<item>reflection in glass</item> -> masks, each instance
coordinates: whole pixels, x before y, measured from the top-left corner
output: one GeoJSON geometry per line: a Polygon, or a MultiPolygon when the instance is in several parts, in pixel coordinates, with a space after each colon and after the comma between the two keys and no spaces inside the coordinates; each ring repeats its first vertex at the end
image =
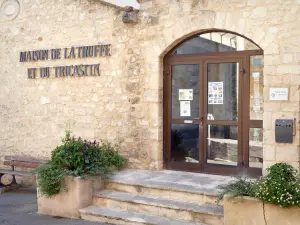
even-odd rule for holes
{"type": "Polygon", "coordinates": [[[172,55],[187,54],[196,54],[214,52],[229,52],[234,51],[255,50],[260,49],[254,44],[248,40],[242,37],[235,34],[222,32],[211,32],[196,36],[186,41],[173,51],[172,55]]]}
{"type": "Polygon", "coordinates": [[[261,128],[250,128],[249,133],[249,166],[251,167],[258,168],[262,168],[263,166],[263,129],[261,128]]]}
{"type": "Polygon", "coordinates": [[[171,157],[172,161],[183,162],[199,163],[198,144],[199,130],[199,126],[194,124],[172,124],[171,129],[171,157]]]}
{"type": "Polygon", "coordinates": [[[199,118],[199,65],[173,65],[172,68],[172,119],[195,119],[199,118]],[[179,90],[182,93],[191,92],[191,95],[187,95],[179,96],[179,90]],[[187,111],[182,110],[183,103],[189,103],[185,106],[187,111]],[[187,102],[181,102],[183,101],[189,101],[187,102]]]}
{"type": "Polygon", "coordinates": [[[212,125],[208,125],[207,131],[208,135],[207,140],[207,163],[217,164],[228,165],[236,166],[238,158],[238,128],[235,126],[212,125]]]}
{"type": "Polygon", "coordinates": [[[263,120],[263,56],[259,55],[260,56],[251,56],[250,59],[250,120],[263,120]]]}
{"type": "Polygon", "coordinates": [[[238,120],[238,70],[238,63],[216,63],[214,64],[208,64],[208,68],[207,74],[208,78],[208,119],[213,120],[238,120]]]}

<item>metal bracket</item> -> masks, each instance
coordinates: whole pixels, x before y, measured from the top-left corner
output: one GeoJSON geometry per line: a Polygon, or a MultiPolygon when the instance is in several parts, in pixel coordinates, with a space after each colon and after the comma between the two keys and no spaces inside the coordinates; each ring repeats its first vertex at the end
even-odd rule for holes
{"type": "Polygon", "coordinates": [[[293,131],[293,136],[296,136],[296,118],[294,118],[294,122],[293,131]]]}
{"type": "Polygon", "coordinates": [[[130,7],[126,7],[126,9],[124,13],[123,12],[122,21],[125,23],[137,23],[138,21],[137,16],[137,12],[139,11],[134,10],[133,7],[129,6],[130,7]]]}

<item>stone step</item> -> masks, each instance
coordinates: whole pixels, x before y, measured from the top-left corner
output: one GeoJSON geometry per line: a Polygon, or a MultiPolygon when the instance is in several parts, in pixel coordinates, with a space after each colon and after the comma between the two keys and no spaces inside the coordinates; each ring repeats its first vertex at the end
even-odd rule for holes
{"type": "Polygon", "coordinates": [[[133,184],[123,183],[114,181],[110,181],[105,185],[105,189],[118,191],[122,191],[134,194],[138,194],[148,196],[152,196],[168,198],[168,199],[173,200],[185,201],[193,203],[207,203],[214,204],[216,201],[216,195],[212,194],[202,193],[197,193],[189,192],[186,190],[175,190],[157,186],[145,186],[137,184],[133,184]]]}
{"type": "Polygon", "coordinates": [[[175,220],[163,217],[140,213],[136,213],[127,211],[123,211],[115,209],[111,209],[103,207],[91,206],[80,210],[81,216],[82,219],[86,220],[99,222],[120,225],[141,225],[145,224],[150,225],[207,225],[202,223],[193,223],[179,220],[175,220]]]}
{"type": "Polygon", "coordinates": [[[101,192],[95,193],[94,201],[94,205],[123,210],[127,210],[132,212],[143,213],[167,217],[173,219],[183,220],[193,222],[203,223],[207,223],[213,225],[219,225],[223,224],[223,207],[215,205],[209,204],[200,204],[171,200],[169,199],[150,197],[136,194],[106,190],[101,192]]]}
{"type": "Polygon", "coordinates": [[[166,198],[170,199],[195,203],[206,203],[215,204],[217,191],[217,186],[226,184],[232,180],[232,178],[224,176],[191,173],[178,171],[170,171],[166,170],[162,171],[132,170],[124,170],[111,177],[106,184],[106,189],[131,193],[134,194],[138,194],[148,196],[153,196],[166,198]]]}

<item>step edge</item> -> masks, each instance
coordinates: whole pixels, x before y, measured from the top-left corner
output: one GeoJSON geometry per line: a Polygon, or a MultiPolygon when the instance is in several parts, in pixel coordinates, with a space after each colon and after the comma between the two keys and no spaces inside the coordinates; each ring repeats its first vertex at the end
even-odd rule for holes
{"type": "Polygon", "coordinates": [[[110,184],[108,183],[113,183],[125,185],[140,187],[152,188],[161,190],[174,191],[187,193],[200,195],[204,195],[212,197],[217,197],[217,193],[213,193],[202,191],[195,191],[183,189],[178,189],[170,187],[166,188],[156,185],[139,184],[135,183],[125,182],[118,180],[108,180],[105,185],[110,184]]]}
{"type": "MultiPolygon", "coordinates": [[[[94,213],[86,211],[87,210],[91,207],[103,208],[108,209],[112,211],[119,212],[123,212],[128,213],[131,211],[124,211],[120,210],[112,209],[106,207],[92,206],[94,205],[81,209],[79,209],[80,214],[84,214],[99,217],[103,217],[111,219],[115,219],[120,220],[120,219],[127,222],[139,222],[145,224],[149,224],[149,221],[144,222],[131,220],[130,219],[116,216],[107,215],[103,215],[100,213],[94,213]]],[[[144,213],[142,213],[130,212],[133,214],[138,215],[136,214],[143,215],[144,215],[148,217],[156,217],[166,219],[166,220],[179,222],[196,225],[206,225],[208,224],[200,223],[195,223],[187,221],[181,220],[177,220],[161,216],[144,213]]]]}
{"type": "MultiPolygon", "coordinates": [[[[189,208],[182,208],[175,206],[159,203],[158,204],[151,202],[150,203],[140,200],[136,200],[130,199],[132,200],[124,199],[112,196],[106,196],[100,192],[97,192],[93,194],[95,195],[93,196],[106,199],[110,199],[125,202],[135,203],[145,205],[157,206],[159,207],[171,209],[189,211],[195,213],[205,214],[209,215],[218,216],[224,216],[224,211],[219,213],[218,213],[196,210],[189,208]]],[[[170,200],[170,201],[179,202],[179,201],[174,200],[170,200]]],[[[188,204],[190,203],[188,202],[183,202],[188,204]]],[[[213,204],[209,204],[207,205],[212,205],[214,206],[213,204]]],[[[201,205],[205,205],[203,204],[198,204],[201,205]]],[[[128,194],[127,192],[126,194],[128,194]]],[[[141,196],[140,194],[139,196],[141,196]]],[[[152,199],[154,199],[153,197],[152,199]]],[[[195,204],[197,204],[196,202],[195,204]]],[[[218,205],[214,205],[216,206],[218,205]]]]}
{"type": "Polygon", "coordinates": [[[95,213],[84,211],[80,209],[79,210],[80,214],[82,214],[98,217],[104,217],[109,219],[113,219],[120,220],[127,222],[138,222],[142,224],[149,224],[146,220],[145,222],[130,220],[129,218],[119,217],[117,216],[103,215],[100,213],[95,213]]]}

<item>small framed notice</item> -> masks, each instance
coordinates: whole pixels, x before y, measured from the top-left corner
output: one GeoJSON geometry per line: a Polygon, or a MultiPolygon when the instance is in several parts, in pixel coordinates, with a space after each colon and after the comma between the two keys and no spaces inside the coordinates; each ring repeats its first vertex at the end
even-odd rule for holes
{"type": "Polygon", "coordinates": [[[180,116],[184,117],[188,117],[191,116],[191,110],[190,101],[180,101],[180,116]]]}
{"type": "Polygon", "coordinates": [[[270,88],[269,91],[269,99],[271,100],[275,100],[279,101],[283,100],[284,101],[288,100],[289,90],[288,88],[270,88]]]}
{"type": "Polygon", "coordinates": [[[193,100],[193,89],[179,89],[179,101],[189,101],[193,100]]]}

